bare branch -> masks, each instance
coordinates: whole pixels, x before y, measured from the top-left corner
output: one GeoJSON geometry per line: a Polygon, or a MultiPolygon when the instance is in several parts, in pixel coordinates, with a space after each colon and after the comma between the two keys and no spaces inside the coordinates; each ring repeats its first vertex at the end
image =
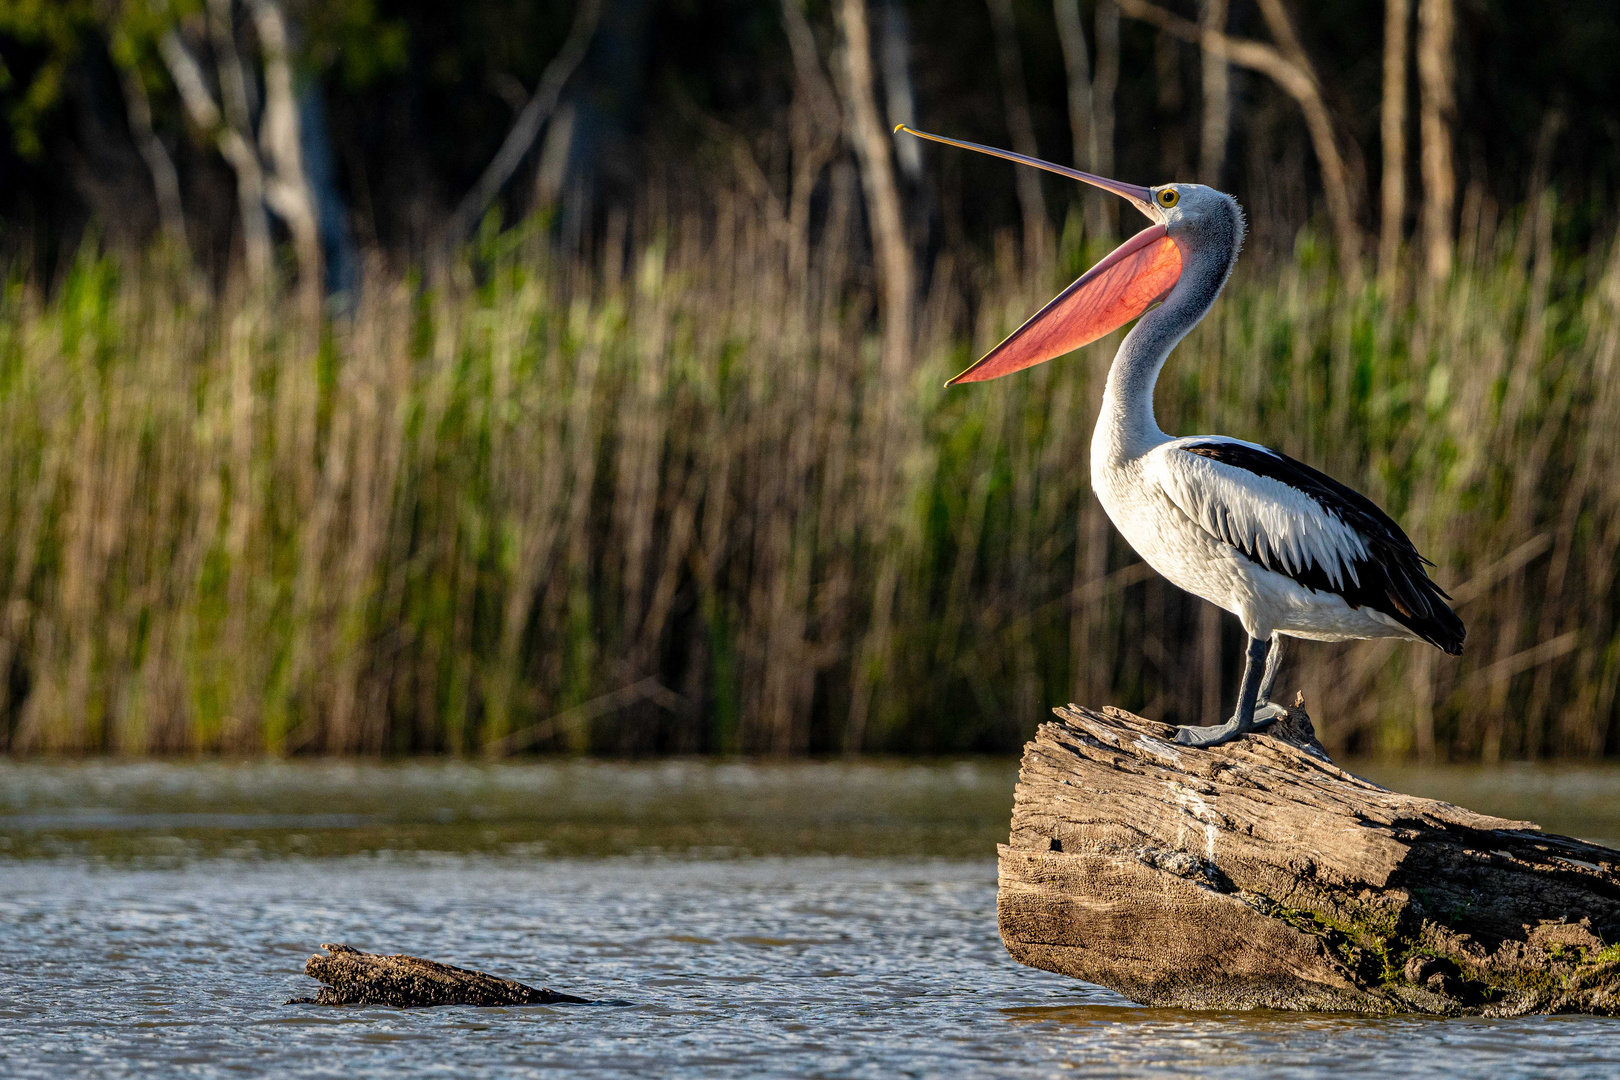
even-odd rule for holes
{"type": "Polygon", "coordinates": [[[838,98],[822,65],[816,39],[802,8],[802,0],[780,0],[783,30],[789,44],[795,70],[795,93],[792,117],[793,177],[789,200],[789,279],[802,282],[808,265],[811,198],[824,165],[835,155],[844,125],[838,98]]]}
{"type": "Polygon", "coordinates": [[[212,96],[200,66],[176,30],[171,29],[160,39],[159,50],[191,121],[202,133],[211,138],[237,176],[239,212],[242,223],[247,269],[250,279],[258,286],[267,281],[271,260],[271,247],[269,225],[264,212],[264,179],[257,154],[241,132],[224,122],[222,111],[212,96]]]}
{"type": "Polygon", "coordinates": [[[835,130],[842,125],[841,112],[836,95],[822,67],[813,32],[802,10],[801,0],[781,0],[784,32],[788,40],[798,82],[814,115],[830,129],[835,130]]]}
{"type": "Polygon", "coordinates": [[[884,361],[886,372],[896,377],[908,370],[910,358],[911,257],[904,230],[890,137],[878,115],[866,0],[841,0],[836,10],[845,41],[847,116],[863,182],[883,289],[884,361]]]}
{"type": "MultiPolygon", "coordinates": [[[[1006,120],[1014,149],[1029,157],[1039,156],[1030,110],[1024,72],[1017,38],[1015,14],[1010,0],[987,0],[993,28],[1006,120]]],[[[1017,192],[1024,220],[1026,264],[1032,267],[1040,265],[1045,257],[1048,220],[1039,175],[1034,170],[1020,169],[1014,173],[1017,192]]]]}
{"type": "Polygon", "coordinates": [[[121,81],[127,117],[132,136],[151,176],[163,234],[181,252],[188,250],[183,206],[178,178],[172,158],[153,129],[150,101],[139,72],[133,66],[119,62],[117,66],[121,81]]]}
{"type": "Polygon", "coordinates": [[[1054,0],[1054,16],[1064,57],[1068,88],[1068,102],[1075,167],[1085,171],[1096,171],[1096,137],[1092,85],[1085,33],[1080,17],[1078,0],[1054,0]]]}
{"type": "Polygon", "coordinates": [[[534,94],[517,118],[502,145],[477,181],[460,202],[447,223],[446,240],[455,244],[468,235],[528,152],[540,130],[555,108],[564,87],[584,58],[597,25],[600,9],[600,0],[582,0],[567,38],[558,53],[546,67],[534,94]]]}
{"type": "Polygon", "coordinates": [[[300,286],[306,308],[317,314],[323,285],[322,260],[315,196],[303,164],[302,133],[288,55],[288,34],[285,16],[278,0],[252,0],[251,9],[264,63],[265,103],[258,134],[261,151],[273,166],[267,178],[265,193],[267,202],[287,226],[292,237],[300,268],[300,286]]]}
{"type": "Polygon", "coordinates": [[[222,123],[221,113],[208,87],[200,66],[185,45],[177,31],[171,29],[160,39],[159,50],[179,94],[183,105],[194,126],[210,137],[217,137],[217,129],[222,123]]]}
{"type": "MultiPolygon", "coordinates": [[[[1301,49],[1293,59],[1275,46],[1251,39],[1237,38],[1212,28],[1203,28],[1147,0],[1116,0],[1123,14],[1151,23],[1170,34],[1197,45],[1231,63],[1263,73],[1296,100],[1301,109],[1319,163],[1329,215],[1338,244],[1341,269],[1347,281],[1359,281],[1362,238],[1355,219],[1355,201],[1332,122],[1314,72],[1301,49]]],[[[1268,19],[1279,14],[1290,49],[1298,49],[1298,43],[1280,5],[1268,13],[1268,19]]],[[[1263,10],[1279,4],[1280,0],[1263,0],[1263,10]]]]}

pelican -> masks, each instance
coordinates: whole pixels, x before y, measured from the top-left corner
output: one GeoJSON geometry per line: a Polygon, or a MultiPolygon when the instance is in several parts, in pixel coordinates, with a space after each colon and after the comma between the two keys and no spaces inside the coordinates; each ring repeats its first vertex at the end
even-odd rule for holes
{"type": "Polygon", "coordinates": [[[1204,185],[1176,183],[1147,187],[1117,181],[995,148],[900,127],[895,130],[1050,171],[1113,193],[1133,204],[1152,224],[1126,241],[947,386],[997,378],[1061,356],[1137,319],[1112,361],[1091,448],[1091,485],[1110,519],[1143,560],[1171,583],[1236,615],[1249,638],[1235,713],[1223,725],[1178,728],[1176,743],[1196,747],[1217,746],[1264,727],[1286,711],[1269,701],[1286,637],[1323,641],[1390,638],[1427,642],[1453,655],[1460,654],[1466,632],[1443,590],[1427,576],[1425,560],[1396,522],[1369,499],[1302,462],[1264,446],[1223,436],[1170,437],[1157,426],[1152,406],[1156,380],[1171,351],[1209,311],[1232,272],[1244,237],[1245,217],[1236,199],[1204,185]]]}

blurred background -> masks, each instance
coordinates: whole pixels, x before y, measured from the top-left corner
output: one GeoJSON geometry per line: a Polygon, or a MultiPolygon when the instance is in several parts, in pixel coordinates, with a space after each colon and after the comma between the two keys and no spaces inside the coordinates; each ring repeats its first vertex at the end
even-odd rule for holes
{"type": "Polygon", "coordinates": [[[1011,753],[1057,703],[1114,704],[1171,722],[1216,723],[1231,707],[1242,640],[1236,621],[1157,579],[1117,537],[1089,491],[1087,450],[1102,378],[1118,338],[990,385],[940,387],[1140,223],[1068,181],[888,133],[900,121],[1142,183],[1197,179],[1234,193],[1248,210],[1251,238],[1226,297],[1174,355],[1157,394],[1162,427],[1264,440],[1369,493],[1405,525],[1470,630],[1463,658],[1396,642],[1295,646],[1279,686],[1301,692],[1330,750],[1432,761],[1598,757],[1616,752],[1620,653],[1620,213],[1620,11],[1604,0],[583,0],[327,0],[0,0],[0,746],[12,753],[1011,753]]]}

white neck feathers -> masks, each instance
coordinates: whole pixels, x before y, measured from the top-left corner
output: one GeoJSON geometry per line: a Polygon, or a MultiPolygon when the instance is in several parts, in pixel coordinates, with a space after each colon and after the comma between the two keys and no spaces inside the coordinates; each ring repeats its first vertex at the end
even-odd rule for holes
{"type": "Polygon", "coordinates": [[[1153,394],[1157,378],[1171,351],[1206,314],[1221,290],[1235,262],[1241,231],[1232,235],[1178,239],[1184,262],[1183,275],[1161,304],[1143,315],[1123,340],[1110,369],[1092,448],[1093,466],[1116,465],[1141,456],[1170,438],[1157,425],[1153,410],[1153,394]]]}

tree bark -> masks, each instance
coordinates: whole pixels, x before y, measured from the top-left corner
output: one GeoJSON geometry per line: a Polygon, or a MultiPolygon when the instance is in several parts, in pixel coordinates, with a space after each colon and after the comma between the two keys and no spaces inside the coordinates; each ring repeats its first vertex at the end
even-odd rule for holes
{"type": "Polygon", "coordinates": [[[1394,279],[1402,237],[1405,211],[1406,105],[1408,88],[1410,0],[1386,0],[1381,117],[1382,162],[1379,261],[1379,279],[1387,287],[1394,279]]]}
{"type": "Polygon", "coordinates": [[[999,924],[1005,945],[1019,962],[1105,985],[1143,1004],[1197,1008],[1269,1008],[1506,1016],[1537,1012],[1620,1012],[1620,852],[1369,784],[1330,764],[1299,704],[1270,731],[1206,751],[1174,746],[1173,728],[1114,709],[1062,708],[1025,748],[1008,844],[1000,848],[999,924]]]}
{"type": "Polygon", "coordinates": [[[322,944],[328,955],[313,954],[305,964],[305,974],[326,984],[314,998],[295,998],[286,1004],[353,1005],[380,1005],[396,1007],[420,1007],[450,1005],[499,1006],[570,1004],[590,1004],[589,1000],[544,989],[537,989],[512,980],[402,954],[384,955],[365,953],[342,944],[322,944]]]}
{"type": "Polygon", "coordinates": [[[1417,60],[1420,88],[1421,161],[1424,198],[1422,225],[1425,267],[1431,280],[1443,280],[1450,275],[1453,246],[1453,218],[1456,184],[1453,162],[1451,127],[1455,115],[1454,60],[1454,0],[1420,0],[1417,60]]]}

